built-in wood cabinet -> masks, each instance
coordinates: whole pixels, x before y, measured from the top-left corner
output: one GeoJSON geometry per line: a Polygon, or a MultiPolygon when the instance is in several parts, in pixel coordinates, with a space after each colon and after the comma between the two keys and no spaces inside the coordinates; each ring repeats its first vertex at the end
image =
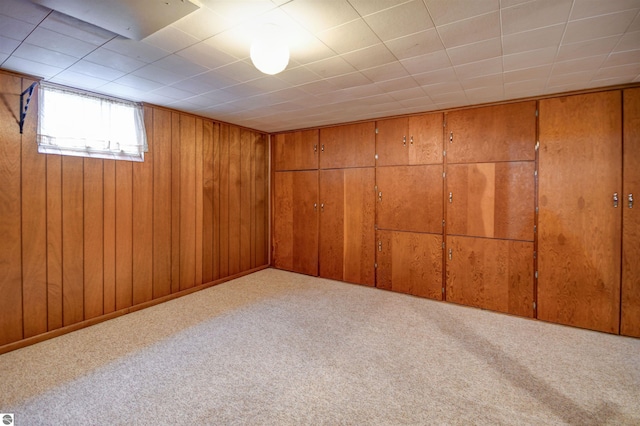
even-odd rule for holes
{"type": "Polygon", "coordinates": [[[319,130],[305,130],[273,135],[272,149],[274,170],[278,171],[293,170],[310,170],[318,168],[320,151],[319,142],[319,130]]]}
{"type": "Polygon", "coordinates": [[[329,169],[353,167],[373,167],[375,164],[375,122],[366,122],[362,123],[330,127],[320,129],[320,169],[329,169]]]}
{"type": "Polygon", "coordinates": [[[442,135],[443,113],[434,113],[415,116],[381,120],[376,123],[377,132],[376,137],[376,153],[378,157],[376,165],[380,166],[401,165],[436,164],[441,164],[443,156],[442,149],[442,135]]]}

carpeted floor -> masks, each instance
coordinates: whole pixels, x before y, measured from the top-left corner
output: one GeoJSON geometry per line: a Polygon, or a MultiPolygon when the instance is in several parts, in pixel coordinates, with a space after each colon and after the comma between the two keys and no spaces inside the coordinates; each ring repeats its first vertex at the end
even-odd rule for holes
{"type": "Polygon", "coordinates": [[[640,424],[640,340],[566,327],[269,269],[48,341],[0,355],[0,413],[15,413],[16,425],[285,425],[542,424],[608,425],[640,424]]]}

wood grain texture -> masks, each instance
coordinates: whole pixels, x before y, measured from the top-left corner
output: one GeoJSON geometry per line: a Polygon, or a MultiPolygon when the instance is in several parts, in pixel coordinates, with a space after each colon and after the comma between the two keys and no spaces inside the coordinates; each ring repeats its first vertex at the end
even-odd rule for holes
{"type": "Polygon", "coordinates": [[[203,120],[196,117],[195,157],[195,212],[196,216],[195,223],[196,227],[195,236],[195,286],[200,286],[203,282],[202,276],[203,274],[203,120]]]}
{"type": "Polygon", "coordinates": [[[443,160],[443,127],[444,113],[434,113],[432,114],[424,114],[416,116],[412,116],[408,118],[408,133],[409,137],[408,148],[408,161],[406,164],[412,165],[425,164],[442,164],[443,160]]]}
{"type": "Polygon", "coordinates": [[[443,186],[442,179],[443,167],[439,165],[425,165],[421,166],[409,166],[377,167],[376,172],[376,184],[378,188],[377,211],[376,221],[379,229],[435,233],[442,234],[443,208],[442,204],[443,194],[443,186]]]}
{"type": "Polygon", "coordinates": [[[220,138],[219,142],[220,146],[219,169],[219,220],[218,224],[219,234],[219,271],[220,277],[225,277],[230,275],[229,270],[229,242],[230,234],[229,230],[230,216],[231,212],[229,210],[230,188],[229,169],[230,171],[230,126],[226,124],[220,124],[220,138]]]}
{"type": "Polygon", "coordinates": [[[305,170],[318,168],[320,151],[318,130],[308,130],[277,134],[273,136],[273,145],[274,167],[276,171],[293,170],[305,170]]]}
{"type": "Polygon", "coordinates": [[[262,135],[256,143],[254,165],[255,163],[255,264],[251,266],[256,267],[268,264],[269,260],[269,222],[270,218],[269,209],[269,148],[267,136],[262,135]]]}
{"type": "Polygon", "coordinates": [[[620,333],[629,336],[640,337],[640,269],[639,265],[640,253],[640,88],[624,90],[624,101],[623,147],[624,151],[623,164],[623,191],[621,197],[623,216],[622,237],[623,241],[622,262],[622,278],[621,319],[620,333]],[[628,201],[629,194],[633,194],[634,202],[633,208],[629,208],[628,201]]]}
{"type": "Polygon", "coordinates": [[[501,161],[535,161],[536,125],[536,101],[531,101],[461,110],[447,113],[446,118],[446,136],[453,132],[453,140],[445,143],[448,163],[488,162],[501,161]]]}
{"type": "Polygon", "coordinates": [[[229,237],[228,241],[229,261],[229,269],[228,273],[232,275],[240,272],[240,266],[241,226],[241,130],[234,126],[230,127],[229,138],[229,174],[228,223],[229,237]]]}
{"type": "Polygon", "coordinates": [[[203,155],[202,159],[203,163],[202,206],[202,280],[204,284],[213,281],[213,205],[214,193],[213,176],[214,172],[213,151],[213,141],[214,123],[206,119],[203,123],[203,155]]]}
{"type": "MultiPolygon", "coordinates": [[[[21,160],[22,170],[22,192],[21,196],[22,208],[22,278],[24,329],[24,338],[37,335],[47,331],[47,268],[46,215],[47,211],[46,190],[46,156],[38,153],[35,145],[38,112],[37,107],[29,108],[29,113],[25,119],[22,140],[22,156],[21,160]]],[[[33,94],[30,105],[38,105],[37,90],[33,94]]],[[[26,90],[33,81],[25,79],[22,83],[22,89],[26,90]]]]}
{"type": "Polygon", "coordinates": [[[116,174],[115,170],[116,166],[116,161],[103,161],[103,198],[104,212],[103,216],[104,226],[104,230],[103,234],[104,242],[103,254],[104,258],[103,297],[103,309],[104,315],[116,311],[116,174]]]}
{"type": "Polygon", "coordinates": [[[70,325],[82,321],[84,317],[83,249],[83,158],[64,156],[62,160],[62,243],[63,299],[63,325],[70,325]]]}
{"type": "Polygon", "coordinates": [[[46,155],[46,161],[47,175],[46,179],[47,215],[47,229],[46,233],[47,243],[47,292],[48,332],[62,327],[62,167],[61,156],[55,155],[46,155]]]}
{"type": "Polygon", "coordinates": [[[251,269],[251,241],[252,219],[252,181],[251,176],[253,155],[254,137],[254,132],[242,129],[240,136],[240,203],[239,216],[240,220],[239,251],[239,271],[245,271],[251,269]]]}
{"type": "Polygon", "coordinates": [[[90,158],[84,158],[84,165],[84,230],[84,319],[90,319],[104,314],[104,229],[103,164],[105,160],[90,158]]]}
{"type": "Polygon", "coordinates": [[[533,291],[534,275],[533,242],[528,242],[466,237],[447,236],[446,251],[446,301],[527,317],[533,317],[533,291]],[[451,250],[451,259],[448,258],[451,250]]]}
{"type": "Polygon", "coordinates": [[[153,140],[150,146],[152,153],[151,159],[153,164],[153,298],[168,296],[172,291],[172,204],[172,112],[155,107],[153,114],[153,140]]]}
{"type": "Polygon", "coordinates": [[[221,187],[220,182],[221,154],[221,130],[222,126],[219,124],[214,124],[213,143],[213,207],[212,216],[213,228],[212,233],[213,237],[212,250],[212,279],[215,280],[221,278],[220,263],[221,259],[220,236],[220,223],[221,219],[220,202],[221,187]]]}
{"type": "Polygon", "coordinates": [[[116,310],[127,308],[133,305],[133,250],[132,244],[133,236],[133,186],[132,163],[125,161],[116,161],[116,264],[116,310]]]}
{"type": "Polygon", "coordinates": [[[180,251],[181,247],[181,236],[180,238],[181,224],[180,218],[181,210],[181,130],[181,114],[172,111],[171,116],[172,123],[171,126],[171,294],[180,291],[180,282],[181,274],[180,267],[181,255],[180,251]]]}
{"type": "MultiPolygon", "coordinates": [[[[133,305],[153,300],[153,217],[154,193],[153,182],[154,178],[153,153],[151,147],[145,155],[144,162],[138,162],[132,163],[133,171],[133,204],[132,208],[133,220],[133,238],[132,242],[133,266],[132,284],[133,288],[133,305]]],[[[145,106],[144,113],[146,132],[149,145],[153,145],[153,109],[145,106]]]]}
{"type": "Polygon", "coordinates": [[[533,241],[534,237],[535,189],[535,162],[502,162],[495,163],[455,164],[447,166],[446,189],[448,200],[446,221],[448,234],[533,241]]]}
{"type": "Polygon", "coordinates": [[[320,160],[319,164],[321,169],[327,169],[353,167],[370,167],[375,166],[375,122],[366,122],[362,123],[323,128],[319,130],[320,160]]]}
{"type": "Polygon", "coordinates": [[[375,137],[376,145],[375,149],[378,156],[376,163],[379,166],[406,165],[408,162],[408,150],[407,146],[408,138],[408,121],[407,117],[397,118],[376,121],[376,125],[378,132],[375,137]]]}
{"type": "Polygon", "coordinates": [[[0,82],[0,91],[3,101],[0,105],[0,183],[0,242],[0,272],[0,313],[0,345],[23,339],[23,313],[21,259],[21,201],[20,197],[21,143],[18,124],[19,110],[19,95],[21,91],[21,78],[11,75],[2,75],[0,82]]]}
{"type": "Polygon", "coordinates": [[[180,229],[180,291],[194,286],[195,282],[196,224],[196,179],[195,166],[196,161],[195,152],[195,117],[183,114],[180,118],[180,229]]]}
{"type": "Polygon", "coordinates": [[[621,191],[622,135],[621,94],[618,90],[598,93],[541,100],[540,105],[539,197],[538,319],[613,333],[619,333],[620,298],[621,224],[622,206],[614,209],[612,200],[613,194],[621,191]]]}
{"type": "Polygon", "coordinates": [[[409,232],[377,231],[376,236],[378,247],[376,252],[378,265],[376,283],[376,287],[437,300],[442,300],[442,236],[409,232]]]}
{"type": "Polygon", "coordinates": [[[313,275],[318,275],[318,171],[300,171],[298,172],[275,172],[274,177],[274,202],[273,211],[275,216],[273,234],[273,265],[277,268],[313,275]]]}
{"type": "Polygon", "coordinates": [[[319,235],[319,276],[331,279],[344,280],[344,266],[345,220],[345,182],[344,171],[340,169],[335,170],[321,170],[319,176],[319,193],[320,209],[319,224],[320,228],[319,235]]]}

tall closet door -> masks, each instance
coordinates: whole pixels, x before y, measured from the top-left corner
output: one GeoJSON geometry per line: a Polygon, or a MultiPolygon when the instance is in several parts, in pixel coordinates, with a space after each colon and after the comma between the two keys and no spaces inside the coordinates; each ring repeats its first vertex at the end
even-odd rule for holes
{"type": "Polygon", "coordinates": [[[639,266],[640,252],[640,205],[637,201],[640,197],[640,88],[624,90],[624,136],[623,191],[621,195],[621,206],[623,214],[623,236],[622,279],[621,334],[640,337],[640,270],[639,266]]]}
{"type": "Polygon", "coordinates": [[[606,92],[549,99],[540,102],[539,133],[540,146],[539,159],[539,203],[538,318],[549,321],[613,333],[619,332],[620,298],[621,222],[623,203],[621,189],[622,146],[621,141],[621,91],[606,92]],[[615,206],[614,193],[619,198],[618,207],[615,206]]]}
{"type": "Polygon", "coordinates": [[[318,275],[318,171],[299,171],[297,172],[274,172],[274,179],[273,212],[274,216],[273,239],[273,265],[277,268],[312,275],[318,275]]]}

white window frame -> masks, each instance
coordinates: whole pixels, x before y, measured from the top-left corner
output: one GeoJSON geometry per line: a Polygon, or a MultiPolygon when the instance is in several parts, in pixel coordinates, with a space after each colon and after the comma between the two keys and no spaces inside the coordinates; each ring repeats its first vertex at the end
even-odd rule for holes
{"type": "Polygon", "coordinates": [[[144,161],[144,152],[148,152],[148,147],[144,123],[144,114],[142,104],[42,82],[39,89],[39,102],[37,141],[39,153],[135,161],[140,162],[144,161]]]}

